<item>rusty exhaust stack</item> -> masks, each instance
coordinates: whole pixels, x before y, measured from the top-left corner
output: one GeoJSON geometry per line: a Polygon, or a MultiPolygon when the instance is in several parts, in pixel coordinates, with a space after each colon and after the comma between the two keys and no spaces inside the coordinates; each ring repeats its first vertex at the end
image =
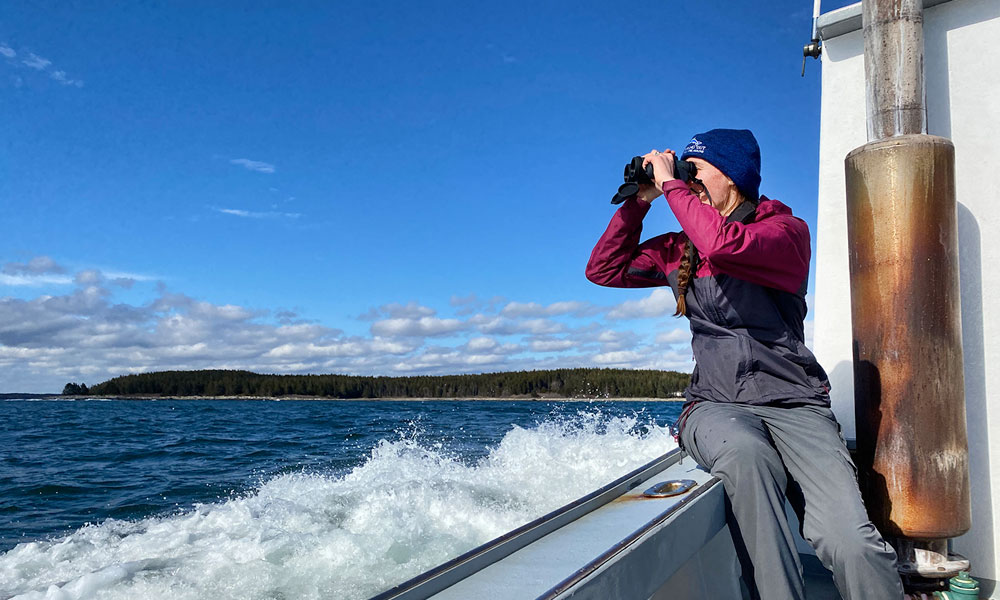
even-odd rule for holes
{"type": "Polygon", "coordinates": [[[862,0],[869,143],[849,153],[846,163],[859,479],[869,512],[876,526],[896,547],[904,580],[952,576],[969,563],[947,553],[947,540],[965,533],[971,527],[971,513],[965,414],[953,145],[947,139],[926,134],[923,62],[922,0],[862,0]]]}

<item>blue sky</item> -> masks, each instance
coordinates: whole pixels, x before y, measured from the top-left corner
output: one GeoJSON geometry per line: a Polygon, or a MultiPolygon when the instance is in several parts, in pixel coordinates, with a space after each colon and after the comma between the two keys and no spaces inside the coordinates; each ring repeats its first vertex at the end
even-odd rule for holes
{"type": "MultiPolygon", "coordinates": [[[[8,3],[0,20],[0,206],[6,222],[0,241],[0,391],[59,391],[68,380],[92,384],[122,373],[175,368],[246,368],[264,372],[448,373],[577,366],[691,369],[686,323],[673,318],[669,291],[600,289],[582,277],[586,259],[615,209],[609,203],[627,160],[652,148],[681,148],[694,133],[715,127],[752,128],[763,150],[763,194],[787,203],[815,229],[819,134],[819,62],[811,61],[800,78],[801,46],[809,40],[812,2],[616,3],[258,3],[8,3]]],[[[645,223],[646,237],[678,228],[666,204],[655,204],[645,223]]]]}

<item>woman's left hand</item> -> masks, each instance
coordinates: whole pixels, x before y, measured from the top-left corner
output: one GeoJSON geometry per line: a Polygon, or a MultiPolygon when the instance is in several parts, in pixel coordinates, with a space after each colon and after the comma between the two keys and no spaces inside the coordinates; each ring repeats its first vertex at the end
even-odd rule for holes
{"type": "Polygon", "coordinates": [[[653,167],[654,176],[653,178],[657,189],[660,190],[665,182],[675,179],[674,168],[675,153],[668,149],[662,152],[656,150],[652,150],[647,154],[643,156],[643,167],[650,163],[653,167]]]}

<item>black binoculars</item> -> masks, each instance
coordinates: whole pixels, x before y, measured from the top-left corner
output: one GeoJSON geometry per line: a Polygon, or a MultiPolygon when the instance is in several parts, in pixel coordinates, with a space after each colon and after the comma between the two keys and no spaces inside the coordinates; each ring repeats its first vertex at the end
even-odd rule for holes
{"type": "MultiPolygon", "coordinates": [[[[629,198],[637,195],[641,184],[654,185],[652,165],[643,166],[643,156],[635,156],[624,168],[624,182],[613,197],[611,201],[612,204],[620,204],[629,198]]],[[[696,176],[697,168],[695,164],[689,161],[680,160],[674,155],[674,177],[686,183],[690,182],[696,176]]]]}

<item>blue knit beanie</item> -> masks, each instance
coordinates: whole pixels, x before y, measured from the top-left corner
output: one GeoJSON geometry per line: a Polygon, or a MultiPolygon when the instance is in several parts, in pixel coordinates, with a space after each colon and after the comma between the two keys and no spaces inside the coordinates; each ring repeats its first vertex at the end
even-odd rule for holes
{"type": "Polygon", "coordinates": [[[757,142],[751,131],[746,129],[714,129],[709,131],[695,135],[685,148],[681,158],[683,160],[694,157],[702,158],[717,168],[731,179],[746,199],[756,203],[759,199],[760,171],[760,150],[757,142]]]}

